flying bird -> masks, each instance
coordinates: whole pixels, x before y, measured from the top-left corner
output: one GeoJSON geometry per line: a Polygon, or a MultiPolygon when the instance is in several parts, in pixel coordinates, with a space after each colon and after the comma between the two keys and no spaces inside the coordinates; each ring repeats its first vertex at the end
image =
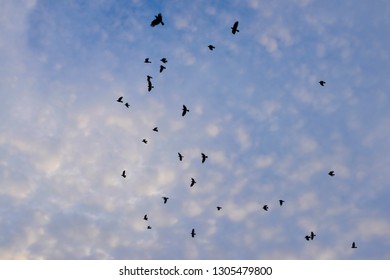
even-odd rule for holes
{"type": "Polygon", "coordinates": [[[310,240],[310,236],[306,235],[305,238],[308,242],[310,240]]]}
{"type": "Polygon", "coordinates": [[[182,161],[183,157],[181,154],[182,153],[178,153],[179,160],[182,161]]]}
{"type": "Polygon", "coordinates": [[[148,81],[148,90],[149,92],[153,89],[151,88],[155,88],[154,87],[151,82],[152,81],[148,81]]]}
{"type": "Polygon", "coordinates": [[[126,102],[125,105],[128,109],[130,107],[129,103],[126,102]]]}
{"type": "Polygon", "coordinates": [[[279,200],[280,207],[281,205],[282,207],[282,204],[286,201],[282,200],[279,200]]]}
{"type": "Polygon", "coordinates": [[[334,171],[330,171],[328,174],[328,175],[333,176],[335,175],[335,172],[334,171]]]}
{"type": "Polygon", "coordinates": [[[194,229],[192,229],[191,234],[191,235],[193,239],[196,234],[194,229]]]}
{"type": "Polygon", "coordinates": [[[322,86],[324,86],[326,82],[321,80],[320,82],[319,80],[319,84],[322,86]]]}
{"type": "Polygon", "coordinates": [[[147,229],[151,229],[151,226],[148,226],[147,229]]]}
{"type": "Polygon", "coordinates": [[[167,63],[168,62],[166,58],[162,58],[160,61],[164,63],[167,63]]]}
{"type": "Polygon", "coordinates": [[[118,98],[117,101],[118,102],[123,103],[123,99],[122,101],[123,97],[124,96],[122,96],[118,98]]]}
{"type": "Polygon", "coordinates": [[[167,197],[162,197],[164,201],[164,204],[166,204],[168,199],[170,198],[167,197]]]}
{"type": "Polygon", "coordinates": [[[239,32],[238,27],[238,23],[240,22],[236,21],[233,26],[234,27],[231,27],[233,35],[234,34],[237,32],[239,32]]]}
{"type": "Polygon", "coordinates": [[[216,207],[219,212],[222,208],[223,207],[218,206],[216,207]]]}
{"type": "Polygon", "coordinates": [[[352,244],[351,248],[357,248],[355,242],[352,242],[352,244]]]}
{"type": "Polygon", "coordinates": [[[211,51],[215,49],[215,46],[211,45],[208,45],[208,47],[211,51]]]}
{"type": "Polygon", "coordinates": [[[158,127],[154,127],[153,130],[153,131],[158,132],[158,127]]]}
{"type": "Polygon", "coordinates": [[[148,59],[150,58],[145,58],[144,63],[150,63],[152,62],[148,59]]]}
{"type": "Polygon", "coordinates": [[[126,171],[124,169],[121,176],[124,178],[126,178],[126,173],[125,175],[126,171]]]}
{"type": "Polygon", "coordinates": [[[312,241],[316,235],[312,232],[311,231],[310,238],[312,241]]]}
{"type": "Polygon", "coordinates": [[[203,153],[201,153],[202,158],[202,162],[203,164],[208,157],[208,156],[203,153]]]}
{"type": "Polygon", "coordinates": [[[143,219],[146,220],[148,220],[147,214],[145,214],[143,219]]]}
{"type": "Polygon", "coordinates": [[[143,139],[142,142],[146,144],[147,144],[148,141],[145,139],[143,139]]]}
{"type": "Polygon", "coordinates": [[[183,106],[182,111],[182,116],[185,116],[188,111],[189,113],[189,109],[187,109],[187,108],[184,104],[183,106]]]}
{"type": "Polygon", "coordinates": [[[162,65],[160,65],[160,73],[162,73],[165,68],[166,70],[166,67],[162,65]]]}
{"type": "Polygon", "coordinates": [[[264,205],[263,208],[265,211],[268,211],[269,208],[268,205],[264,205]]]}
{"type": "Polygon", "coordinates": [[[192,179],[191,177],[191,183],[190,187],[193,187],[196,182],[193,177],[192,179]]]}
{"type": "Polygon", "coordinates": [[[148,75],[147,74],[147,79],[148,83],[151,82],[152,76],[148,75]]]}
{"type": "Polygon", "coordinates": [[[164,24],[161,13],[159,13],[151,23],[150,25],[153,27],[157,26],[159,24],[164,25],[164,24]]]}

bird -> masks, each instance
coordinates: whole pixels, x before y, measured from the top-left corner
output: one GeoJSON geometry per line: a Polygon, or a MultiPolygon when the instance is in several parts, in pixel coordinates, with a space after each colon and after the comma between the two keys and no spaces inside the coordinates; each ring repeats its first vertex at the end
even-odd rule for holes
{"type": "Polygon", "coordinates": [[[316,235],[312,232],[311,231],[310,238],[312,241],[316,235]]]}
{"type": "Polygon", "coordinates": [[[160,74],[165,68],[166,70],[166,67],[162,65],[160,65],[160,74]]]}
{"type": "Polygon", "coordinates": [[[191,235],[193,239],[196,234],[194,229],[192,229],[191,234],[191,235]]]}
{"type": "Polygon", "coordinates": [[[264,205],[263,208],[265,211],[268,211],[269,208],[268,205],[264,205]]]}
{"type": "Polygon", "coordinates": [[[319,80],[319,84],[322,86],[324,86],[326,82],[321,80],[320,82],[319,80]]]}
{"type": "Polygon", "coordinates": [[[124,96],[122,96],[118,98],[117,101],[118,102],[123,103],[123,99],[122,101],[123,97],[124,96]]]}
{"type": "Polygon", "coordinates": [[[145,58],[144,63],[150,63],[152,62],[148,59],[150,58],[145,58]]]}
{"type": "Polygon", "coordinates": [[[148,75],[147,74],[147,79],[148,83],[151,82],[152,76],[148,75]]]}
{"type": "Polygon", "coordinates": [[[233,26],[234,27],[231,27],[233,35],[234,34],[237,32],[238,32],[240,31],[236,28],[238,28],[238,23],[240,22],[236,21],[233,26]]]}
{"type": "Polygon", "coordinates": [[[357,248],[355,242],[352,242],[352,244],[351,248],[357,248]]]}
{"type": "Polygon", "coordinates": [[[190,187],[193,187],[196,182],[193,177],[192,179],[191,177],[191,183],[190,187]]]}
{"type": "Polygon", "coordinates": [[[282,207],[282,204],[286,201],[282,200],[279,200],[280,207],[281,205],[282,207]]]}
{"type": "Polygon", "coordinates": [[[158,127],[154,127],[153,130],[153,131],[158,132],[158,127]]]}
{"type": "Polygon", "coordinates": [[[181,153],[178,153],[179,160],[182,161],[183,157],[181,153]]]}
{"type": "Polygon", "coordinates": [[[154,87],[151,82],[152,81],[148,81],[148,90],[149,92],[153,89],[151,88],[155,88],[154,87]]]}
{"type": "Polygon", "coordinates": [[[166,204],[168,199],[170,198],[167,197],[162,197],[164,201],[164,204],[166,204]]]}
{"type": "Polygon", "coordinates": [[[146,220],[148,220],[147,214],[145,214],[143,219],[146,220]]]}
{"type": "Polygon", "coordinates": [[[148,226],[147,229],[151,229],[151,226],[148,226]]]}
{"type": "Polygon", "coordinates": [[[182,116],[185,116],[188,111],[189,113],[189,109],[187,109],[187,108],[184,104],[183,106],[182,111],[182,116]]]}
{"type": "Polygon", "coordinates": [[[215,49],[215,46],[211,45],[208,45],[208,47],[211,51],[215,49]]]}
{"type": "Polygon", "coordinates": [[[145,139],[143,139],[142,142],[146,144],[147,144],[148,141],[145,139]]]}
{"type": "Polygon", "coordinates": [[[218,206],[216,207],[219,212],[222,208],[223,207],[218,206]]]}
{"type": "Polygon", "coordinates": [[[130,107],[129,103],[126,102],[125,105],[128,109],[130,107]]]}
{"type": "Polygon", "coordinates": [[[125,175],[126,171],[124,169],[121,176],[124,178],[126,178],[126,173],[125,175]]]}
{"type": "Polygon", "coordinates": [[[306,235],[305,238],[308,242],[310,240],[310,236],[306,235]]]}
{"type": "Polygon", "coordinates": [[[159,13],[151,23],[150,25],[153,27],[157,26],[159,24],[164,25],[164,24],[161,13],[159,13]]]}
{"type": "Polygon", "coordinates": [[[203,153],[201,153],[202,158],[202,162],[203,164],[208,157],[208,156],[203,153]]]}
{"type": "Polygon", "coordinates": [[[167,63],[168,62],[166,58],[162,58],[160,61],[164,63],[167,63]]]}
{"type": "Polygon", "coordinates": [[[335,175],[335,172],[334,171],[330,171],[328,174],[328,175],[333,176],[335,175]]]}

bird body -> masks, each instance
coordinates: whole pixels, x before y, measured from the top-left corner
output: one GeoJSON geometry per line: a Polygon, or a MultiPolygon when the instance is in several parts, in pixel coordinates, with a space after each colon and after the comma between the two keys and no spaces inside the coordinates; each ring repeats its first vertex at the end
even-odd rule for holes
{"type": "Polygon", "coordinates": [[[146,220],[148,220],[147,214],[145,214],[143,219],[146,220]]]}
{"type": "Polygon", "coordinates": [[[142,142],[146,144],[147,144],[148,141],[145,139],[143,139],[142,142]]]}
{"type": "Polygon", "coordinates": [[[153,27],[157,26],[159,24],[164,25],[164,24],[161,13],[159,13],[151,23],[150,25],[153,27]]]}
{"type": "Polygon", "coordinates": [[[352,244],[351,248],[357,248],[355,242],[352,242],[352,244]]]}
{"type": "Polygon", "coordinates": [[[161,65],[160,66],[160,73],[164,71],[163,70],[167,69],[166,68],[165,66],[161,65]]]}
{"type": "Polygon", "coordinates": [[[215,49],[215,46],[211,45],[208,45],[208,47],[211,51],[215,49]]]}
{"type": "Polygon", "coordinates": [[[126,173],[125,175],[126,171],[124,169],[121,176],[124,178],[126,178],[126,173]]]}
{"type": "Polygon", "coordinates": [[[188,111],[189,113],[189,109],[184,105],[183,104],[182,112],[182,116],[185,116],[188,111]]]}
{"type": "Polygon", "coordinates": [[[310,236],[306,235],[305,238],[308,242],[310,240],[310,236]]]}
{"type": "Polygon", "coordinates": [[[196,234],[194,229],[192,229],[191,234],[192,238],[194,238],[196,234]]]}
{"type": "Polygon", "coordinates": [[[231,27],[233,35],[234,34],[237,32],[239,32],[238,27],[238,23],[240,22],[236,21],[233,26],[234,27],[231,27]]]}
{"type": "Polygon", "coordinates": [[[335,172],[333,171],[331,171],[327,174],[330,176],[334,176],[335,174],[335,172]]]}
{"type": "Polygon", "coordinates": [[[183,157],[181,154],[182,153],[178,153],[179,160],[182,161],[183,157]]]}
{"type": "Polygon", "coordinates": [[[148,226],[147,229],[151,229],[151,226],[148,226]]]}
{"type": "Polygon", "coordinates": [[[158,127],[154,127],[153,130],[153,131],[158,132],[158,127]]]}
{"type": "Polygon", "coordinates": [[[219,212],[222,208],[223,207],[218,206],[216,207],[219,212]]]}
{"type": "Polygon", "coordinates": [[[151,88],[155,88],[154,87],[151,82],[152,81],[148,80],[148,92],[149,92],[153,89],[151,88]]]}
{"type": "Polygon", "coordinates": [[[152,62],[148,59],[150,58],[145,58],[144,63],[150,63],[152,62]]]}
{"type": "Polygon", "coordinates": [[[311,231],[310,238],[312,241],[316,235],[312,232],[311,231]]]}
{"type": "Polygon", "coordinates": [[[286,201],[282,200],[279,200],[280,206],[282,206],[282,204],[286,201]]]}
{"type": "Polygon", "coordinates": [[[126,102],[125,105],[128,109],[130,107],[129,103],[126,102]]]}
{"type": "Polygon", "coordinates": [[[166,58],[162,58],[160,61],[164,63],[167,63],[168,62],[166,58]]]}
{"type": "Polygon", "coordinates": [[[203,153],[201,153],[202,158],[202,162],[203,164],[208,157],[208,156],[203,153]]]}
{"type": "Polygon", "coordinates": [[[168,199],[170,198],[167,197],[162,197],[164,201],[164,204],[166,204],[168,199]]]}
{"type": "Polygon", "coordinates": [[[319,80],[319,84],[322,86],[324,86],[326,82],[321,80],[320,82],[319,80]]]}
{"type": "Polygon", "coordinates": [[[190,187],[193,187],[196,182],[193,177],[192,179],[191,177],[191,183],[190,187]]]}
{"type": "Polygon", "coordinates": [[[123,103],[123,96],[122,96],[118,98],[117,101],[118,102],[123,103]]]}
{"type": "Polygon", "coordinates": [[[268,205],[264,205],[263,208],[265,211],[268,211],[269,208],[268,205]]]}

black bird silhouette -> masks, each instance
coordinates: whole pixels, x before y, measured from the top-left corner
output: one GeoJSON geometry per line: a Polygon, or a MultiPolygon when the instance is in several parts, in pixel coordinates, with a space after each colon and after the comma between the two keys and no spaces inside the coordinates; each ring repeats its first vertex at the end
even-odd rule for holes
{"type": "Polygon", "coordinates": [[[143,139],[142,142],[146,144],[147,144],[148,141],[145,139],[143,139]]]}
{"type": "Polygon", "coordinates": [[[147,214],[145,214],[143,219],[146,220],[148,220],[147,214]]]}
{"type": "Polygon", "coordinates": [[[181,154],[182,153],[178,153],[179,160],[182,161],[183,157],[181,154]]]}
{"type": "Polygon", "coordinates": [[[148,59],[150,58],[145,58],[144,63],[150,63],[152,62],[148,59]]]}
{"type": "Polygon", "coordinates": [[[124,96],[122,96],[118,98],[117,101],[118,102],[123,103],[123,99],[122,101],[123,97],[124,96]]]}
{"type": "Polygon", "coordinates": [[[166,58],[162,58],[160,61],[164,63],[167,63],[168,62],[166,58]]]}
{"type": "Polygon", "coordinates": [[[193,177],[192,179],[191,177],[191,183],[190,187],[193,187],[196,182],[193,177]]]}
{"type": "Polygon", "coordinates": [[[305,238],[308,242],[310,240],[310,236],[306,235],[305,238]]]}
{"type": "Polygon", "coordinates": [[[189,109],[187,109],[187,108],[184,104],[183,106],[182,111],[182,116],[185,116],[188,111],[189,113],[189,109]]]}
{"type": "Polygon", "coordinates": [[[157,26],[159,24],[164,25],[164,24],[161,13],[159,13],[151,23],[150,25],[153,27],[157,26]]]}
{"type": "Polygon", "coordinates": [[[312,241],[316,235],[312,232],[311,232],[310,237],[312,241]]]}
{"type": "Polygon", "coordinates": [[[153,131],[158,132],[158,127],[154,127],[153,130],[153,131]]]}
{"type": "Polygon", "coordinates": [[[319,80],[319,84],[322,86],[324,86],[326,82],[321,80],[320,82],[319,80]]]}
{"type": "Polygon", "coordinates": [[[164,204],[166,204],[168,199],[170,198],[167,197],[162,197],[164,201],[164,204]]]}
{"type": "Polygon", "coordinates": [[[196,234],[194,229],[192,229],[191,234],[191,235],[193,239],[196,234]]]}
{"type": "Polygon", "coordinates": [[[279,200],[280,206],[282,206],[282,204],[286,201],[282,200],[279,200]]]}
{"type": "Polygon", "coordinates": [[[148,226],[147,229],[151,229],[151,226],[148,226]]]}
{"type": "Polygon", "coordinates": [[[124,178],[126,178],[126,173],[125,175],[126,171],[124,169],[121,176],[124,178]]]}
{"type": "Polygon", "coordinates": [[[330,171],[328,174],[328,175],[333,176],[335,175],[335,172],[334,171],[330,171]]]}
{"type": "Polygon", "coordinates": [[[155,88],[154,87],[149,79],[148,84],[148,90],[149,92],[153,89],[151,88],[155,88]]]}
{"type": "Polygon", "coordinates": [[[268,211],[269,208],[268,205],[264,205],[263,208],[265,211],[268,211]]]}
{"type": "Polygon", "coordinates": [[[152,76],[148,75],[147,74],[147,79],[148,83],[151,82],[152,76]]]}
{"type": "Polygon", "coordinates": [[[211,51],[215,49],[215,46],[211,45],[208,45],[208,47],[211,51]]]}
{"type": "Polygon", "coordinates": [[[165,68],[166,70],[166,67],[162,65],[160,65],[160,74],[165,68]]]}
{"type": "Polygon", "coordinates": [[[237,32],[239,32],[238,27],[238,23],[240,22],[236,21],[233,26],[234,27],[231,27],[233,35],[234,34],[237,32]]]}
{"type": "Polygon", "coordinates": [[[223,207],[217,206],[217,210],[220,211],[222,208],[223,207]]]}
{"type": "Polygon", "coordinates": [[[128,109],[130,107],[129,103],[125,103],[125,105],[128,109]]]}
{"type": "Polygon", "coordinates": [[[202,158],[202,162],[203,164],[208,157],[208,156],[203,153],[201,153],[202,158]]]}
{"type": "Polygon", "coordinates": [[[352,242],[352,244],[351,248],[357,248],[355,242],[352,242]]]}

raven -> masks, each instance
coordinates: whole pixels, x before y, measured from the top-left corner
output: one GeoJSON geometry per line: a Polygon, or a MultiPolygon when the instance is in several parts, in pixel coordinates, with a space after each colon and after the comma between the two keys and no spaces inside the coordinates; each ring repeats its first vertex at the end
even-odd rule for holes
{"type": "Polygon", "coordinates": [[[192,179],[191,177],[191,183],[190,187],[193,187],[196,182],[193,177],[192,179]]]}
{"type": "Polygon", "coordinates": [[[203,153],[201,153],[202,158],[202,162],[203,164],[208,157],[208,156],[203,153]]]}
{"type": "Polygon", "coordinates": [[[211,51],[215,49],[215,46],[211,45],[208,45],[208,47],[211,51]]]}
{"type": "Polygon", "coordinates": [[[164,25],[164,24],[161,13],[159,13],[151,23],[150,25],[153,27],[157,26],[159,24],[164,25]]]}
{"type": "Polygon", "coordinates": [[[165,68],[166,70],[166,67],[162,65],[160,65],[160,74],[165,68]]]}
{"type": "Polygon", "coordinates": [[[179,160],[182,161],[183,157],[181,154],[182,153],[178,153],[179,160]]]}
{"type": "Polygon", "coordinates": [[[154,127],[153,130],[153,131],[158,132],[158,127],[154,127]]]}
{"type": "Polygon", "coordinates": [[[145,58],[144,63],[150,63],[152,62],[148,59],[150,58],[145,58]]]}
{"type": "Polygon", "coordinates": [[[188,111],[189,113],[189,109],[187,109],[187,108],[184,104],[183,106],[182,111],[182,116],[185,116],[188,111]]]}
{"type": "Polygon", "coordinates": [[[268,211],[269,208],[268,205],[264,205],[263,208],[265,211],[268,211]]]}
{"type": "Polygon", "coordinates": [[[192,229],[191,234],[191,235],[193,239],[196,234],[194,229],[192,229]]]}
{"type": "Polygon", "coordinates": [[[118,98],[117,101],[118,102],[123,103],[122,98],[123,100],[123,96],[122,96],[118,98]]]}
{"type": "Polygon", "coordinates": [[[352,242],[352,247],[350,248],[357,248],[355,242],[352,242]]]}
{"type": "Polygon", "coordinates": [[[238,32],[240,31],[236,28],[238,28],[238,23],[240,22],[236,21],[233,26],[234,27],[231,27],[233,35],[234,34],[237,32],[238,32]]]}
{"type": "Polygon", "coordinates": [[[125,170],[124,169],[121,176],[124,178],[126,178],[125,170]]]}
{"type": "Polygon", "coordinates": [[[164,63],[167,63],[168,62],[166,58],[162,58],[160,61],[164,63]]]}
{"type": "Polygon", "coordinates": [[[328,174],[328,175],[333,176],[335,175],[335,172],[334,171],[330,171],[328,174]]]}
{"type": "Polygon", "coordinates": [[[162,197],[164,201],[164,204],[166,204],[168,199],[170,198],[167,197],[162,197]]]}
{"type": "Polygon", "coordinates": [[[320,82],[319,80],[319,84],[322,86],[324,86],[326,82],[321,80],[320,82]]]}
{"type": "Polygon", "coordinates": [[[148,220],[147,214],[145,214],[143,219],[146,220],[148,220]]]}
{"type": "Polygon", "coordinates": [[[282,206],[282,204],[286,201],[282,200],[279,200],[280,206],[282,206]]]}

